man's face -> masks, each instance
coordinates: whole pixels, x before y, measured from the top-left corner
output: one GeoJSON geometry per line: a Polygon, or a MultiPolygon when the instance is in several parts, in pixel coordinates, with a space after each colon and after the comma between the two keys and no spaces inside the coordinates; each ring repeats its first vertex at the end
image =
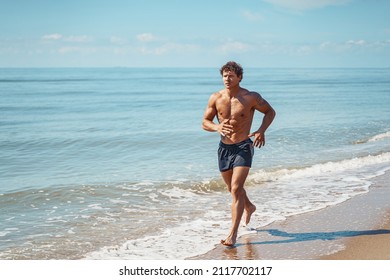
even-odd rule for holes
{"type": "Polygon", "coordinates": [[[227,89],[232,88],[238,85],[239,85],[241,78],[239,75],[238,77],[234,71],[224,71],[222,76],[224,84],[227,89]]]}

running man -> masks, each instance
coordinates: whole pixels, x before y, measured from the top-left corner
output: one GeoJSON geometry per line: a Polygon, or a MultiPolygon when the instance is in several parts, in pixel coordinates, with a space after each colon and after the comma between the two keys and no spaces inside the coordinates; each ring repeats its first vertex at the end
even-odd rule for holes
{"type": "Polygon", "coordinates": [[[275,116],[275,111],[265,99],[263,99],[259,93],[250,91],[241,87],[240,83],[243,77],[243,68],[237,63],[232,61],[225,64],[220,70],[225,88],[211,95],[203,117],[202,128],[207,131],[214,132],[218,132],[221,136],[218,152],[218,160],[220,172],[229,192],[232,196],[231,214],[232,222],[232,226],[229,234],[221,243],[227,246],[232,246],[236,243],[238,230],[241,219],[244,213],[244,223],[249,224],[251,216],[255,211],[256,207],[249,199],[244,188],[245,182],[252,164],[252,159],[254,152],[254,146],[259,148],[265,145],[265,132],[272,122],[275,116]],[[262,123],[258,130],[250,133],[252,123],[255,110],[264,114],[262,123]],[[219,123],[213,122],[216,116],[219,123]]]}

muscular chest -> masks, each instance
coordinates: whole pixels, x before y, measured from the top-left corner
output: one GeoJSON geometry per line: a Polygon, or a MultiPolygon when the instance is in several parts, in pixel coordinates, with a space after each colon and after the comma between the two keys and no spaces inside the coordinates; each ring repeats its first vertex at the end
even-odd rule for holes
{"type": "Polygon", "coordinates": [[[249,115],[250,109],[248,105],[245,100],[245,99],[232,98],[230,99],[226,98],[221,100],[220,101],[217,105],[218,116],[222,119],[239,119],[244,118],[249,115]]]}

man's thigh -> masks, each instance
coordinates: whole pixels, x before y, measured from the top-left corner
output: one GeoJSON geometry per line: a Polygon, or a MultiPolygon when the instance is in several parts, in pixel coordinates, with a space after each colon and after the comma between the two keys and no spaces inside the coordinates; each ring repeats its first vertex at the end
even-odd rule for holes
{"type": "Polygon", "coordinates": [[[231,180],[231,184],[232,188],[243,188],[244,184],[249,173],[250,167],[242,166],[237,167],[233,168],[231,180]]]}
{"type": "Polygon", "coordinates": [[[231,191],[232,177],[233,173],[233,169],[228,170],[223,172],[221,172],[221,175],[224,181],[227,186],[227,188],[229,192],[231,191]]]}

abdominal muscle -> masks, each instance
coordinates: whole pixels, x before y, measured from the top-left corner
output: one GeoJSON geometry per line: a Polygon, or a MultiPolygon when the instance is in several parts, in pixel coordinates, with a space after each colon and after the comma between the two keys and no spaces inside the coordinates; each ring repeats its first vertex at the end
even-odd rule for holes
{"type": "Polygon", "coordinates": [[[229,119],[229,125],[230,123],[233,127],[233,133],[230,134],[225,136],[221,135],[221,141],[226,144],[234,144],[239,143],[249,138],[251,123],[252,122],[245,119],[241,119],[243,120],[239,121],[235,119],[229,119]]]}

